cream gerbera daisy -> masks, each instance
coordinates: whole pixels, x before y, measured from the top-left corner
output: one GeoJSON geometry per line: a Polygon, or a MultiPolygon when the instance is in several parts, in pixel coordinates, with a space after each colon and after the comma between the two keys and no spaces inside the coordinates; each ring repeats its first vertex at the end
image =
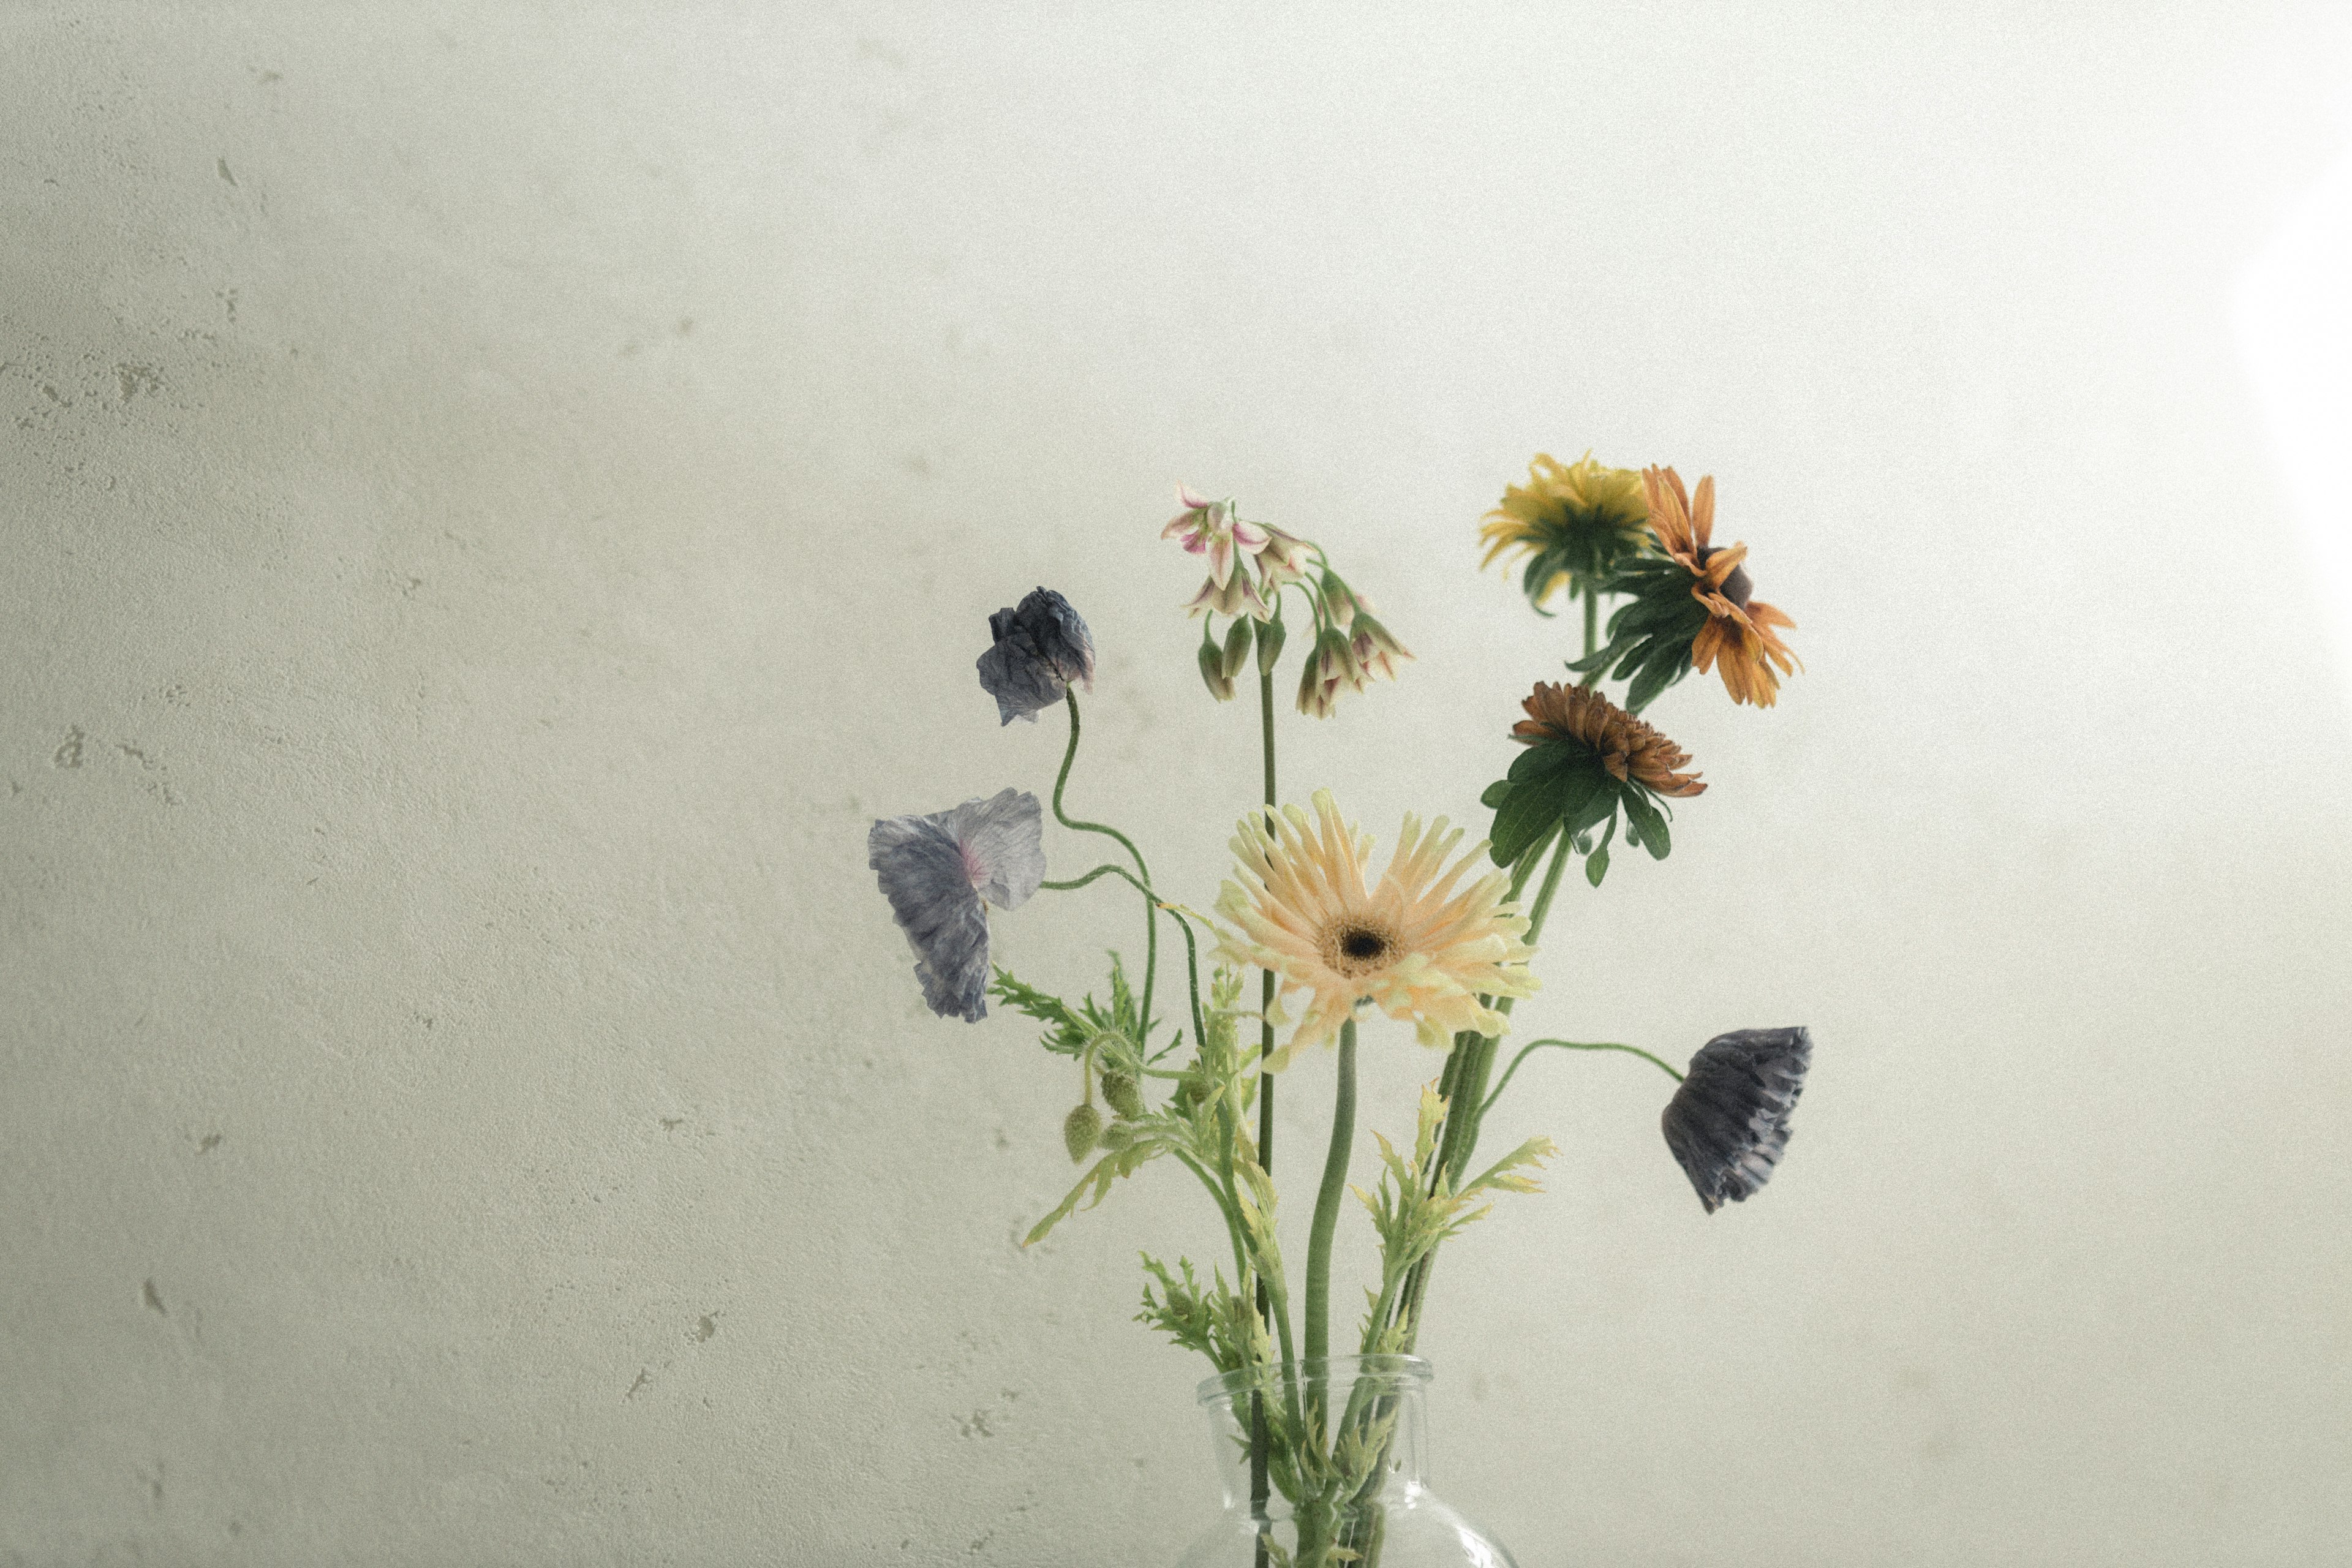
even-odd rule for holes
{"type": "Polygon", "coordinates": [[[1223,884],[1217,910],[1237,930],[1221,932],[1220,949],[1228,959],[1274,971],[1284,991],[1305,990],[1312,996],[1292,1038],[1266,1064],[1278,1070],[1298,1047],[1328,1042],[1360,1003],[1370,1002],[1394,1018],[1414,1020],[1422,1043],[1441,1047],[1460,1029],[1498,1036],[1508,1025],[1490,999],[1530,995],[1539,984],[1524,965],[1534,951],[1518,940],[1528,922],[1506,902],[1508,877],[1496,871],[1455,890],[1486,846],[1475,845],[1447,868],[1444,861],[1464,835],[1439,817],[1424,833],[1416,817],[1405,816],[1397,850],[1375,886],[1365,883],[1372,839],[1344,822],[1328,790],[1314,795],[1315,820],[1292,805],[1271,829],[1263,812],[1243,818],[1233,844],[1240,876],[1223,884]]]}

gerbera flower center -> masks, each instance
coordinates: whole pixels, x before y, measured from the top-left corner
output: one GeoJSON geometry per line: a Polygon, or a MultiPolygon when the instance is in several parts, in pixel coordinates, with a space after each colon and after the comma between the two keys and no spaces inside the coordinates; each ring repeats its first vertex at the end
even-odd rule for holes
{"type": "Polygon", "coordinates": [[[1380,923],[1353,919],[1336,925],[1327,936],[1324,945],[1326,964],[1340,975],[1352,979],[1379,970],[1389,963],[1399,947],[1395,933],[1380,923]]]}
{"type": "MultiPolygon", "coordinates": [[[[1719,589],[1724,596],[1743,611],[1748,608],[1752,592],[1752,581],[1743,566],[1734,567],[1719,589]]],[[[1698,564],[1703,571],[1708,560],[1723,547],[1708,547],[1696,552],[1698,564]]]]}

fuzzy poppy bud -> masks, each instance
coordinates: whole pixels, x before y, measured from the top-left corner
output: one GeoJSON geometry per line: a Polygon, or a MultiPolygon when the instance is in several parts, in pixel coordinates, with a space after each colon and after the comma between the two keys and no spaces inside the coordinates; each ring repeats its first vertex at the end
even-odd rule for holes
{"type": "Polygon", "coordinates": [[[1204,685],[1214,699],[1220,702],[1232,700],[1236,696],[1234,681],[1224,673],[1223,649],[1213,641],[1205,638],[1198,650],[1198,664],[1204,685]]]}
{"type": "Polygon", "coordinates": [[[1174,1092],[1174,1099],[1179,1107],[1189,1111],[1198,1107],[1206,1097],[1206,1086],[1197,1073],[1189,1070],[1180,1076],[1174,1092]]]}
{"type": "Polygon", "coordinates": [[[1144,1102],[1135,1078],[1125,1071],[1111,1068],[1101,1075],[1100,1087],[1104,1100],[1118,1116],[1130,1119],[1141,1117],[1145,1112],[1144,1102]]]}
{"type": "Polygon", "coordinates": [[[1087,1155],[1097,1147],[1101,1139],[1104,1124],[1100,1112],[1090,1103],[1084,1103],[1071,1110],[1065,1121],[1063,1131],[1066,1148],[1074,1163],[1083,1163],[1087,1155]]]}
{"type": "Polygon", "coordinates": [[[1230,628],[1223,648],[1222,673],[1229,683],[1241,672],[1250,651],[1252,640],[1252,622],[1245,617],[1236,619],[1230,628]]]}
{"type": "Polygon", "coordinates": [[[1126,1123],[1115,1122],[1104,1129],[1099,1136],[1099,1146],[1108,1152],[1118,1152],[1131,1146],[1137,1131],[1126,1123]]]}

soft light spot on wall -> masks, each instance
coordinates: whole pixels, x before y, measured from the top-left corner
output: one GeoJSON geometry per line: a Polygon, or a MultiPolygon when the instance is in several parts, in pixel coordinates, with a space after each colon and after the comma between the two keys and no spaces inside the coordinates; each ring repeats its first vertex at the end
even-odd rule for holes
{"type": "Polygon", "coordinates": [[[2347,148],[2242,273],[2235,303],[2237,342],[2268,427],[2282,480],[2301,523],[2348,700],[2352,700],[2352,489],[2347,489],[2347,458],[2352,455],[2352,148],[2347,148]]]}

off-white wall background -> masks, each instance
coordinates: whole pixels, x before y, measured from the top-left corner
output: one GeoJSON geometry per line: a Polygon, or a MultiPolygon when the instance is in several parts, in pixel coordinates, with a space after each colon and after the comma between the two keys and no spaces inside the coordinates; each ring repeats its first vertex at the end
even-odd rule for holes
{"type": "MultiPolygon", "coordinates": [[[[1448,1257],[1429,1334],[1440,1488],[1539,1564],[2352,1563],[2348,725],[2307,566],[2229,335],[2235,277],[2347,139],[2352,33],[2328,5],[2117,6],[283,8],[16,7],[0,40],[0,1561],[8,1563],[1158,1563],[1213,1508],[1191,1363],[1131,1324],[1137,1246],[1215,1255],[1182,1181],[1157,1170],[1037,1249],[1013,1243],[1069,1178],[1055,1133],[1074,1088],[1017,1019],[932,1020],[863,859],[869,819],[1052,780],[1060,727],[1000,729],[971,674],[989,611],[1049,582],[1090,617],[1104,659],[1072,805],[1132,826],[1169,888],[1205,903],[1255,775],[1250,714],[1208,704],[1192,670],[1191,562],[1155,538],[1181,478],[1330,543],[1420,660],[1326,725],[1285,717],[1286,794],[1328,783],[1385,842],[1403,809],[1473,814],[1517,699],[1568,647],[1475,562],[1473,525],[1538,448],[1707,471],[1809,668],[1768,713],[1686,684],[1653,710],[1707,771],[1664,866],[1624,858],[1602,895],[1572,887],[1527,1026],[1685,1052],[1726,1026],[1807,1021],[1820,1047],[1789,1162],[1757,1202],[1705,1218],[1654,1133],[1664,1080],[1618,1058],[1538,1059],[1491,1136],[1560,1139],[1549,1194],[1512,1204],[1448,1257]]],[[[1102,887],[997,920],[1000,954],[1076,990],[1133,913],[1102,887]]],[[[1370,1030],[1367,1119],[1392,1130],[1435,1057],[1370,1030]]],[[[1328,1058],[1299,1067],[1280,1133],[1294,1161],[1318,1138],[1328,1058]]]]}

